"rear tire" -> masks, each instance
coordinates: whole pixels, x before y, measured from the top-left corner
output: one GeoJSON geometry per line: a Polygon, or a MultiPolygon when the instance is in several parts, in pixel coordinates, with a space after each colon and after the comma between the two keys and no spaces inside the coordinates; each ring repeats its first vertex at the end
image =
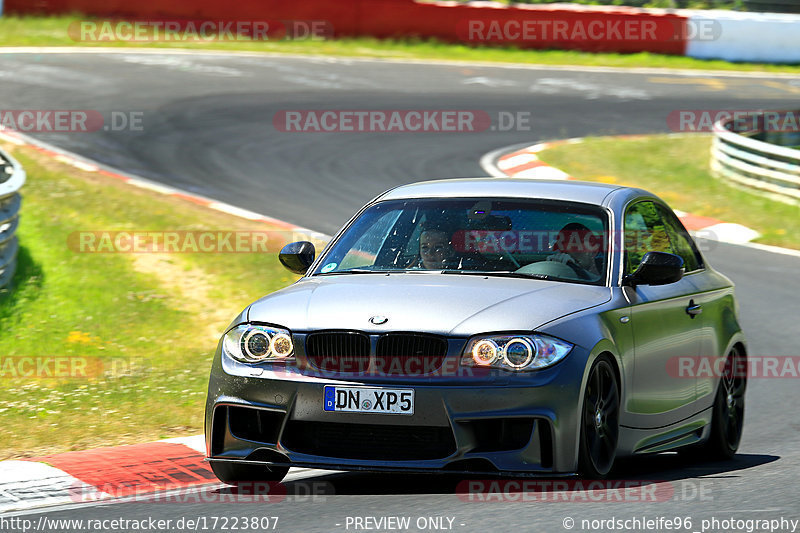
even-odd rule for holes
{"type": "Polygon", "coordinates": [[[745,403],[745,396],[747,381],[747,363],[745,358],[738,348],[733,348],[729,354],[719,385],[713,408],[712,420],[709,439],[698,448],[699,455],[704,459],[713,460],[729,460],[734,457],[738,449],[743,431],[745,403]]]}
{"type": "Polygon", "coordinates": [[[579,473],[584,477],[590,479],[604,479],[611,471],[615,463],[619,431],[619,418],[620,400],[617,379],[611,362],[607,356],[601,356],[596,359],[589,373],[582,407],[580,424],[581,430],[579,452],[579,473]]]}
{"type": "Polygon", "coordinates": [[[288,472],[289,467],[268,466],[254,463],[253,464],[220,462],[210,462],[211,469],[219,480],[227,484],[236,485],[240,483],[261,482],[265,481],[280,482],[288,472]]]}

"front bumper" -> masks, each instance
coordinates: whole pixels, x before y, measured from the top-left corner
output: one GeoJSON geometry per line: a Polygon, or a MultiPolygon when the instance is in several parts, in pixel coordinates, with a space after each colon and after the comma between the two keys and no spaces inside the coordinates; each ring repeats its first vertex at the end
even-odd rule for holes
{"type": "Polygon", "coordinates": [[[538,475],[566,474],[577,470],[578,432],[582,385],[587,355],[577,345],[566,359],[548,370],[515,374],[498,370],[481,376],[389,377],[332,378],[323,376],[287,374],[278,368],[259,369],[233,362],[217,351],[210,379],[205,421],[207,454],[210,461],[228,461],[347,470],[425,472],[469,472],[538,475]],[[415,389],[414,415],[371,414],[332,412],[323,410],[323,390],[326,385],[340,385],[415,389]]]}

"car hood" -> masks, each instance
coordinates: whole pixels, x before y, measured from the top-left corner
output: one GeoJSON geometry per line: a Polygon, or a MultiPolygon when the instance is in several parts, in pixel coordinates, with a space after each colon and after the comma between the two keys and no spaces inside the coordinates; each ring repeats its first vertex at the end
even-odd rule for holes
{"type": "Polygon", "coordinates": [[[390,275],[373,273],[312,277],[302,279],[291,286],[262,298],[250,306],[248,314],[248,321],[271,323],[298,332],[323,329],[352,329],[370,332],[395,331],[420,331],[456,336],[470,336],[478,333],[498,331],[530,331],[557,318],[608,302],[611,297],[611,288],[540,280],[431,273],[397,274],[390,275]],[[368,320],[375,315],[388,318],[383,325],[374,325],[368,320]]]}

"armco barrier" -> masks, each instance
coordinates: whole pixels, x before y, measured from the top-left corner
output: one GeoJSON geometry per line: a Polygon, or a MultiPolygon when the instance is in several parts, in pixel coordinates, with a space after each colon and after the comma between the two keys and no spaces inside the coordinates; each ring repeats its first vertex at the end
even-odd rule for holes
{"type": "Polygon", "coordinates": [[[18,225],[21,202],[21,197],[18,191],[25,182],[26,175],[20,164],[0,149],[0,290],[8,286],[16,270],[16,260],[18,247],[17,238],[15,234],[18,225]]]}
{"type": "MultiPolygon", "coordinates": [[[[800,150],[775,143],[800,145],[798,132],[768,132],[762,116],[757,122],[757,127],[746,131],[736,131],[736,120],[732,118],[721,120],[714,125],[714,137],[711,152],[711,170],[714,175],[763,191],[774,194],[794,202],[800,201],[800,150]]],[[[798,112],[785,112],[784,115],[792,114],[798,117],[798,112]]]]}

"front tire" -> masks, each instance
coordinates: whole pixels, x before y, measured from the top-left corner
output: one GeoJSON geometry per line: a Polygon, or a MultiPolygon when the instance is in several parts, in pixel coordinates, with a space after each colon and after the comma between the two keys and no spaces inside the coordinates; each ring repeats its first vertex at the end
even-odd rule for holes
{"type": "Polygon", "coordinates": [[[614,466],[619,435],[619,416],[620,402],[618,382],[611,362],[607,356],[601,356],[596,359],[591,368],[587,382],[581,413],[581,430],[579,452],[579,474],[590,479],[601,479],[606,477],[614,466]]]}
{"type": "Polygon", "coordinates": [[[212,470],[217,478],[224,483],[235,485],[242,483],[261,482],[280,482],[288,472],[289,467],[268,466],[260,464],[252,464],[221,462],[211,462],[210,465],[212,470]]]}

